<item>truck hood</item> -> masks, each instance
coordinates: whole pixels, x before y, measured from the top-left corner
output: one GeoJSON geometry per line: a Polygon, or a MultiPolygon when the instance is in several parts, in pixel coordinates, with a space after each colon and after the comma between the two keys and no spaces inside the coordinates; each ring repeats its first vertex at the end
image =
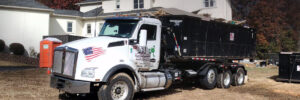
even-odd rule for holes
{"type": "MultiPolygon", "coordinates": [[[[58,47],[67,47],[78,50],[78,52],[76,64],[75,79],[80,80],[91,81],[95,81],[95,78],[89,78],[81,76],[83,70],[87,68],[97,68],[94,70],[102,70],[106,71],[110,69],[110,66],[116,66],[112,64],[115,64],[120,63],[120,59],[124,59],[127,58],[128,54],[127,55],[128,50],[127,46],[122,46],[108,47],[109,44],[121,41],[125,41],[129,39],[127,38],[118,38],[114,37],[102,36],[103,37],[88,38],[79,40],[64,44],[58,47]],[[103,52],[105,53],[98,53],[100,52],[104,51],[103,52]],[[95,52],[95,55],[93,55],[93,52],[95,52]]],[[[99,74],[106,74],[104,73],[95,73],[95,76],[104,76],[99,74]]],[[[97,79],[103,79],[101,78],[103,77],[99,78],[97,79]]]]}
{"type": "Polygon", "coordinates": [[[112,42],[123,41],[128,39],[126,38],[118,38],[114,37],[102,36],[103,37],[87,38],[83,39],[67,43],[60,46],[58,47],[65,47],[65,46],[80,50],[81,50],[88,47],[98,47],[107,48],[108,44],[112,42]]]}

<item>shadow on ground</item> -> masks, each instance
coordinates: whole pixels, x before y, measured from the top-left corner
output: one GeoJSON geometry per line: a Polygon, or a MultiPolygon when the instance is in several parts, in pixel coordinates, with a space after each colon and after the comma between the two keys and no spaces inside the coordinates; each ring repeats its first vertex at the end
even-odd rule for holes
{"type": "Polygon", "coordinates": [[[278,77],[278,75],[274,75],[270,77],[267,78],[274,80],[275,82],[278,77]]]}
{"type": "MultiPolygon", "coordinates": [[[[173,94],[181,92],[184,90],[186,90],[191,91],[202,87],[194,87],[198,85],[194,83],[181,83],[183,84],[174,85],[168,89],[159,91],[143,92],[136,93],[134,97],[134,100],[140,100],[149,99],[153,97],[159,97],[173,94]]],[[[61,100],[97,100],[97,96],[96,94],[82,95],[72,95],[64,93],[62,94],[60,94],[59,97],[61,100]]]]}

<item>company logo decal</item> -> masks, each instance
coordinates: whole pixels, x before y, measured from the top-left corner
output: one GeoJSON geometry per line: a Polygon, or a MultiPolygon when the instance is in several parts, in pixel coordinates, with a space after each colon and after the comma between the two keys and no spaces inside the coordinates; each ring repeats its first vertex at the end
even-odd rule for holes
{"type": "Polygon", "coordinates": [[[104,54],[105,53],[105,49],[104,51],[101,47],[90,47],[83,49],[83,52],[87,61],[89,62],[93,59],[98,57],[104,54]]]}
{"type": "Polygon", "coordinates": [[[179,25],[184,21],[180,20],[169,20],[169,21],[174,23],[176,27],[177,26],[181,26],[179,25]]]}

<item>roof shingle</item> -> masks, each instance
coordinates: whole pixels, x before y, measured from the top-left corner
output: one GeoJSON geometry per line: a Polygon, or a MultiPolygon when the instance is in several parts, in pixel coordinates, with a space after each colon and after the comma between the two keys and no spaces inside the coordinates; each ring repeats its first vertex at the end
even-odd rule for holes
{"type": "Polygon", "coordinates": [[[75,16],[84,17],[95,17],[100,15],[98,14],[102,11],[102,7],[98,7],[98,8],[92,10],[84,13],[76,10],[64,10],[56,9],[54,10],[54,14],[65,15],[75,16]]]}
{"type": "Polygon", "coordinates": [[[79,17],[83,16],[83,13],[79,11],[75,10],[67,10],[55,9],[54,12],[54,14],[65,15],[75,16],[79,16],[79,17]]]}
{"type": "Polygon", "coordinates": [[[103,11],[102,7],[99,7],[97,8],[84,13],[82,17],[92,17],[99,16],[99,14],[103,11]]]}

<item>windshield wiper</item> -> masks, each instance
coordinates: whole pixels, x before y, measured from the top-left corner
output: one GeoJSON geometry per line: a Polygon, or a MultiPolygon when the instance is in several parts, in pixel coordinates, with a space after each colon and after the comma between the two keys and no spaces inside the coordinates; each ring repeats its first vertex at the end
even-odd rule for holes
{"type": "Polygon", "coordinates": [[[127,38],[129,37],[124,37],[120,35],[100,35],[98,36],[103,36],[114,37],[123,38],[127,38]]]}
{"type": "Polygon", "coordinates": [[[110,35],[100,35],[98,36],[103,36],[114,37],[118,37],[120,36],[110,35]]]}

